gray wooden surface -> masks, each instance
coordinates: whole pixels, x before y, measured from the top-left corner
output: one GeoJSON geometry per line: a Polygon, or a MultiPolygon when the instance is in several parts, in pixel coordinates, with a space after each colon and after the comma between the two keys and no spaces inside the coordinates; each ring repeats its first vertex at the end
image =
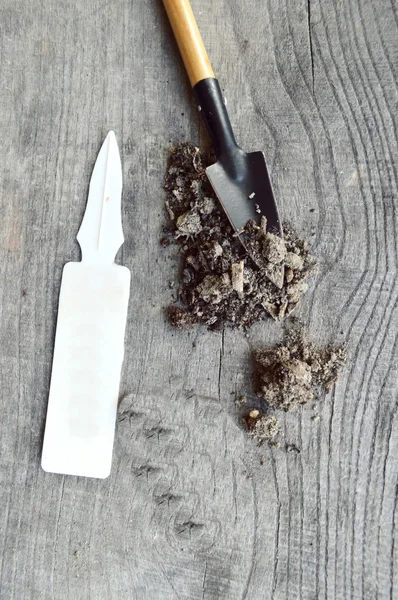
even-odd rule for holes
{"type": "Polygon", "coordinates": [[[310,238],[323,266],[299,313],[317,340],[347,340],[351,361],[333,393],[321,399],[317,422],[310,407],[282,418],[281,449],[257,448],[241,428],[234,396],[249,388],[249,348],[279,338],[280,327],[269,322],[252,328],[248,335],[228,329],[221,333],[171,331],[162,312],[172,296],[167,284],[176,274],[174,253],[159,246],[163,214],[162,180],[168,144],[179,139],[207,143],[159,0],[2,0],[0,7],[0,208],[0,380],[0,600],[223,600],[398,599],[396,498],[398,455],[397,390],[398,347],[397,246],[397,92],[398,48],[396,0],[192,0],[215,70],[221,79],[239,141],[247,150],[265,149],[282,213],[310,238]],[[116,132],[122,153],[124,177],[124,228],[126,241],[119,259],[133,272],[133,278],[113,470],[107,481],[44,474],[39,465],[49,383],[61,271],[66,261],[80,259],[75,238],[84,209],[91,170],[103,137],[111,127],[116,132]],[[301,452],[286,452],[286,444],[294,444],[301,452]]]}

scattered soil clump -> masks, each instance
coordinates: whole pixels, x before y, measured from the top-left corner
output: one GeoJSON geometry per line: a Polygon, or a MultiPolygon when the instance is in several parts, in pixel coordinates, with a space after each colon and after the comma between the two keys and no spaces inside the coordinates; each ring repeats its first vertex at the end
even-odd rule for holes
{"type": "Polygon", "coordinates": [[[165,204],[171,222],[162,239],[162,246],[174,241],[181,246],[180,283],[178,294],[180,303],[179,310],[167,310],[171,325],[184,328],[197,323],[205,324],[212,329],[220,329],[225,323],[245,328],[258,321],[270,316],[277,320],[281,320],[293,311],[308,288],[306,279],[314,271],[315,261],[311,254],[306,241],[301,239],[290,225],[284,224],[284,240],[266,231],[266,220],[263,216],[259,225],[250,220],[244,230],[247,253],[231,226],[212,189],[205,173],[206,162],[198,148],[185,142],[171,149],[165,182],[167,197],[165,204]]]}
{"type": "Polygon", "coordinates": [[[176,326],[182,329],[189,329],[194,326],[195,322],[191,315],[186,311],[175,305],[170,305],[167,310],[168,316],[169,321],[171,325],[176,326]]]}
{"type": "Polygon", "coordinates": [[[279,446],[275,439],[280,430],[280,422],[275,416],[271,415],[261,414],[257,409],[252,409],[245,419],[248,432],[260,445],[266,443],[267,443],[273,446],[279,446]]]}
{"type": "Polygon", "coordinates": [[[333,385],[337,381],[341,367],[345,364],[347,357],[345,346],[334,346],[318,347],[306,339],[303,327],[295,327],[286,331],[284,340],[277,346],[272,348],[257,350],[253,351],[254,369],[254,385],[256,394],[264,399],[269,406],[276,409],[287,411],[312,401],[316,396],[319,389],[330,391],[333,385]]]}

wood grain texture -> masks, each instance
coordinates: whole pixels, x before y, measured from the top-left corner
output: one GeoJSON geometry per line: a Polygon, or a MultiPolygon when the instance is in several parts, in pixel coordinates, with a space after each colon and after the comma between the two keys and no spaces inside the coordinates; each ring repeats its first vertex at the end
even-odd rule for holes
{"type": "Polygon", "coordinates": [[[249,387],[249,348],[279,338],[280,326],[267,322],[244,332],[171,331],[162,312],[172,296],[167,283],[176,276],[175,254],[159,246],[163,215],[162,181],[168,143],[180,139],[207,142],[161,1],[133,0],[58,0],[3,0],[0,9],[0,132],[2,143],[0,179],[0,378],[0,600],[240,600],[397,599],[398,338],[397,243],[397,78],[398,74],[397,7],[395,0],[265,0],[220,2],[191,0],[204,40],[225,92],[238,139],[246,150],[265,149],[282,214],[312,239],[322,269],[299,313],[318,340],[346,340],[350,349],[350,363],[333,393],[321,399],[318,422],[309,408],[292,415],[282,415],[281,449],[256,448],[240,426],[234,396],[249,387]],[[125,239],[119,260],[133,271],[133,280],[113,470],[108,481],[89,480],[45,474],[39,464],[48,392],[61,271],[65,262],[80,257],[75,239],[85,207],[90,173],[103,137],[111,127],[116,132],[122,153],[124,177],[123,211],[125,239]],[[286,452],[285,444],[294,444],[300,452],[286,452]]]}

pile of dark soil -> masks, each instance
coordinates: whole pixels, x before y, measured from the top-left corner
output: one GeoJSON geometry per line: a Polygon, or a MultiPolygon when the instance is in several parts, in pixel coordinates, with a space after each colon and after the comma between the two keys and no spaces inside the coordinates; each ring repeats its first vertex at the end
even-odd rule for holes
{"type": "Polygon", "coordinates": [[[330,392],[333,384],[337,381],[341,367],[345,364],[347,357],[345,346],[334,346],[318,347],[308,340],[302,327],[295,327],[286,331],[284,341],[275,347],[253,351],[254,371],[254,390],[272,408],[287,411],[294,409],[299,405],[307,404],[316,398],[318,390],[323,389],[330,392]]]}
{"type": "MultiPolygon", "coordinates": [[[[205,172],[207,161],[193,145],[185,143],[171,149],[165,182],[167,194],[166,207],[170,221],[164,231],[163,246],[173,243],[179,244],[181,258],[177,304],[168,307],[168,315],[171,325],[181,328],[189,328],[199,323],[207,325],[211,329],[219,329],[225,324],[245,328],[269,316],[279,321],[290,315],[308,287],[306,280],[314,270],[315,261],[309,250],[307,242],[299,237],[290,225],[284,224],[284,240],[267,231],[267,223],[263,216],[259,225],[250,220],[244,229],[245,249],[232,228],[210,185],[205,172]]],[[[337,379],[339,371],[346,359],[346,349],[340,346],[317,347],[305,337],[303,328],[296,326],[286,331],[284,341],[274,348],[253,350],[255,392],[269,405],[264,412],[252,408],[244,418],[248,433],[261,444],[265,442],[277,447],[275,439],[280,429],[279,419],[267,413],[269,408],[287,411],[312,401],[321,387],[329,391],[337,379]]]]}
{"type": "Polygon", "coordinates": [[[181,246],[180,282],[178,293],[179,305],[169,306],[168,313],[170,324],[184,329],[200,322],[213,329],[219,329],[224,324],[245,327],[270,316],[279,321],[291,313],[308,287],[305,281],[314,268],[315,262],[305,240],[299,238],[291,226],[284,224],[284,240],[266,231],[266,219],[262,218],[260,225],[250,221],[245,228],[246,252],[219,204],[209,183],[205,171],[205,161],[198,148],[185,143],[171,149],[165,183],[167,192],[166,207],[171,222],[162,241],[164,245],[175,242],[181,246]]]}

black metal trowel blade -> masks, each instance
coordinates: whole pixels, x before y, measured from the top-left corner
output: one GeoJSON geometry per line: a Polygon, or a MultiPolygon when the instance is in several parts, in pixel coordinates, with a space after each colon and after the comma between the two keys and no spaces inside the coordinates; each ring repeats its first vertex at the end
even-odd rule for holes
{"type": "Polygon", "coordinates": [[[246,153],[236,146],[234,150],[226,159],[222,154],[217,162],[206,169],[207,176],[232,225],[236,231],[242,230],[250,219],[256,222],[260,222],[261,216],[265,216],[267,220],[267,231],[283,237],[281,223],[274,195],[269,177],[263,152],[246,153]]]}
{"type": "Polygon", "coordinates": [[[267,231],[283,237],[282,229],[275,199],[267,169],[264,155],[261,151],[257,152],[246,153],[237,145],[228,114],[224,98],[218,80],[214,78],[208,78],[198,82],[193,88],[199,109],[208,131],[217,157],[217,162],[206,169],[209,180],[231,223],[235,230],[240,231],[250,219],[259,223],[263,215],[267,218],[267,231]]]}

